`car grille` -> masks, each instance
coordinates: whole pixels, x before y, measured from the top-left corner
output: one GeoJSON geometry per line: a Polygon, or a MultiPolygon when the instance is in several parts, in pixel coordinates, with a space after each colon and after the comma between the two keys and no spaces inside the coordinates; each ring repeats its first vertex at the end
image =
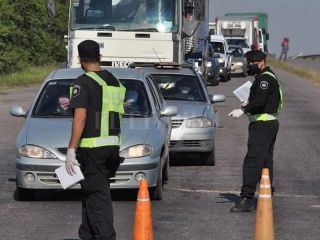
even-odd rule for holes
{"type": "Polygon", "coordinates": [[[57,150],[61,153],[66,155],[67,153],[67,148],[57,148],[57,150]]]}
{"type": "Polygon", "coordinates": [[[40,181],[47,184],[59,184],[60,182],[56,174],[54,173],[37,173],[37,175],[40,181]]]}
{"type": "Polygon", "coordinates": [[[188,147],[208,147],[210,145],[210,141],[212,140],[186,140],[182,141],[170,141],[170,148],[188,147]]]}
{"type": "Polygon", "coordinates": [[[184,120],[182,119],[172,119],[172,128],[179,128],[182,124],[184,120]]]}

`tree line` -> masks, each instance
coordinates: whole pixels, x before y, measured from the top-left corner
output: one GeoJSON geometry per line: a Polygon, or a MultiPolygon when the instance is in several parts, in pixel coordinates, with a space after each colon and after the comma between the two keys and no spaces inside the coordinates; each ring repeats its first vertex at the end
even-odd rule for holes
{"type": "Polygon", "coordinates": [[[52,19],[48,18],[45,0],[0,0],[0,74],[10,73],[20,71],[31,65],[39,66],[48,65],[58,62],[66,61],[66,49],[63,37],[67,32],[68,12],[69,0],[56,0],[56,6],[57,16],[52,19]]]}

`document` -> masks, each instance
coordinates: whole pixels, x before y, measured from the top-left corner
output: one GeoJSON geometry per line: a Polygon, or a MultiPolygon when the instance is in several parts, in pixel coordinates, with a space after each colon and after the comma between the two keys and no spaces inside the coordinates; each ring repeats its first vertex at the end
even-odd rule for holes
{"type": "Polygon", "coordinates": [[[83,173],[82,172],[79,166],[75,166],[75,170],[76,174],[71,175],[70,176],[66,170],[65,165],[62,165],[62,166],[56,169],[55,172],[56,173],[61,184],[64,190],[84,179],[83,173]]]}
{"type": "Polygon", "coordinates": [[[248,103],[248,100],[250,92],[250,87],[251,89],[252,83],[249,81],[248,81],[233,91],[233,93],[241,102],[245,102],[248,103]]]}

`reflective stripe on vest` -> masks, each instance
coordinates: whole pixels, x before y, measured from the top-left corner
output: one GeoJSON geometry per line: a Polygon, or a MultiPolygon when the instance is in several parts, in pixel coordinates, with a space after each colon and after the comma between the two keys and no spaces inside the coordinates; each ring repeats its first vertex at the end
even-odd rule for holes
{"type": "Polygon", "coordinates": [[[271,114],[265,113],[252,115],[248,115],[250,122],[257,121],[265,121],[276,120],[277,118],[277,116],[283,108],[284,106],[283,102],[283,98],[282,91],[280,83],[277,78],[273,73],[267,71],[261,74],[266,74],[272,77],[278,82],[279,86],[279,93],[280,97],[279,102],[278,109],[276,114],[271,114]]]}
{"type": "Polygon", "coordinates": [[[96,137],[88,138],[84,138],[80,139],[80,147],[88,148],[92,148],[104,146],[109,146],[120,145],[120,136],[109,136],[109,111],[120,113],[118,114],[120,115],[124,113],[124,109],[123,104],[125,96],[125,89],[119,81],[119,87],[112,86],[108,86],[106,82],[94,72],[87,72],[86,75],[96,81],[102,88],[102,103],[100,127],[100,136],[96,137]]]}

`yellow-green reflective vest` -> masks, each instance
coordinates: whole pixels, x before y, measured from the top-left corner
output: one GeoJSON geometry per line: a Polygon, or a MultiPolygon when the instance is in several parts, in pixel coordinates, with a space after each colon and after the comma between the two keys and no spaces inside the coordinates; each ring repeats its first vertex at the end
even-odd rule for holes
{"type": "Polygon", "coordinates": [[[108,86],[106,82],[94,72],[87,72],[86,75],[93,79],[102,87],[102,107],[101,111],[100,132],[100,136],[96,137],[86,138],[81,138],[79,146],[85,148],[94,148],[104,146],[120,146],[120,136],[109,136],[109,113],[110,111],[119,113],[119,117],[124,113],[124,109],[123,104],[125,96],[125,92],[126,90],[124,86],[119,82],[119,87],[115,86],[108,86]]]}
{"type": "Polygon", "coordinates": [[[283,108],[284,107],[283,100],[283,96],[281,87],[280,83],[277,78],[274,74],[268,71],[265,72],[261,74],[266,74],[272,77],[278,82],[279,86],[279,93],[280,97],[279,102],[278,109],[276,114],[272,114],[264,113],[252,115],[248,115],[250,122],[257,121],[268,121],[277,119],[277,116],[283,108]]]}

